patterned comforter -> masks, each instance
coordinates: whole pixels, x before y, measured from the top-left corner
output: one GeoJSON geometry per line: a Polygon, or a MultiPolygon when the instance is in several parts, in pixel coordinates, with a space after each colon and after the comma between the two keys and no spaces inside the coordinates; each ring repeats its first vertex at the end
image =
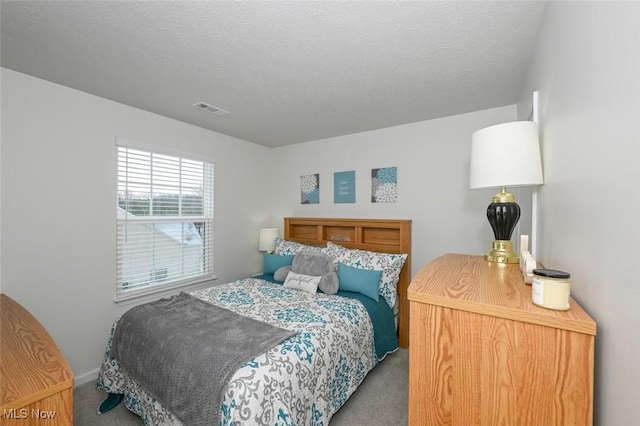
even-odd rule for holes
{"type": "MultiPolygon", "coordinates": [[[[364,306],[357,300],[319,293],[311,294],[253,278],[249,278],[232,283],[192,292],[195,297],[231,310],[243,315],[294,331],[296,335],[284,341],[267,352],[242,365],[231,378],[221,408],[221,425],[249,424],[254,425],[328,425],[330,419],[362,382],[365,376],[378,362],[374,348],[372,323],[364,306]]],[[[141,417],[147,425],[167,424],[178,425],[183,424],[121,369],[117,361],[109,356],[115,324],[114,324],[96,386],[110,393],[124,394],[126,406],[141,417]]]]}

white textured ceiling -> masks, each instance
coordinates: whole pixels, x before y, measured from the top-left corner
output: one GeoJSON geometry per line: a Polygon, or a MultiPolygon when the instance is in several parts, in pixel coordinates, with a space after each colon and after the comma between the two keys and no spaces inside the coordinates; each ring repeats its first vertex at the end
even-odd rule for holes
{"type": "Polygon", "coordinates": [[[536,1],[417,1],[413,2],[379,1],[249,1],[245,2],[209,1],[1,1],[1,66],[129,105],[266,146],[280,146],[441,117],[515,103],[531,54],[544,3],[536,1]],[[200,100],[231,112],[222,118],[191,107],[200,100]]]}

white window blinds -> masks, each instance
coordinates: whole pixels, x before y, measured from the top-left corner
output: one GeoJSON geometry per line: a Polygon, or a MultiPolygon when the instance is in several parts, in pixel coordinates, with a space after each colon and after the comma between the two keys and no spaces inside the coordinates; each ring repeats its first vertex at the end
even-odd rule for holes
{"type": "Polygon", "coordinates": [[[117,243],[117,278],[116,301],[211,278],[213,271],[213,209],[214,167],[212,163],[197,161],[118,146],[117,243]]]}

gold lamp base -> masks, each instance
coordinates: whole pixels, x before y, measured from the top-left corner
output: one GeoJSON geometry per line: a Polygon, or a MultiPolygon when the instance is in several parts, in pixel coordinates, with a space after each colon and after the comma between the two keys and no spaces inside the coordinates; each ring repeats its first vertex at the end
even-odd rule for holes
{"type": "Polygon", "coordinates": [[[510,240],[494,240],[492,246],[492,250],[491,250],[485,254],[485,259],[492,262],[501,263],[519,263],[520,259],[519,257],[513,250],[512,244],[510,240]]]}

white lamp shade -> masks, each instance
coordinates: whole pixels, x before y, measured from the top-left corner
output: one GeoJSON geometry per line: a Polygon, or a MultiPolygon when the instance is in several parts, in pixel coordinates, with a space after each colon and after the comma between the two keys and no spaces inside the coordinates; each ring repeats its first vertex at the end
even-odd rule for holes
{"type": "Polygon", "coordinates": [[[275,248],[275,238],[279,237],[279,233],[278,228],[264,228],[260,229],[259,240],[259,244],[258,251],[273,251],[275,248]]]}
{"type": "Polygon", "coordinates": [[[486,188],[506,186],[523,186],[543,184],[543,178],[537,124],[531,121],[518,121],[491,126],[474,132],[472,136],[470,167],[470,188],[486,188]]]}

